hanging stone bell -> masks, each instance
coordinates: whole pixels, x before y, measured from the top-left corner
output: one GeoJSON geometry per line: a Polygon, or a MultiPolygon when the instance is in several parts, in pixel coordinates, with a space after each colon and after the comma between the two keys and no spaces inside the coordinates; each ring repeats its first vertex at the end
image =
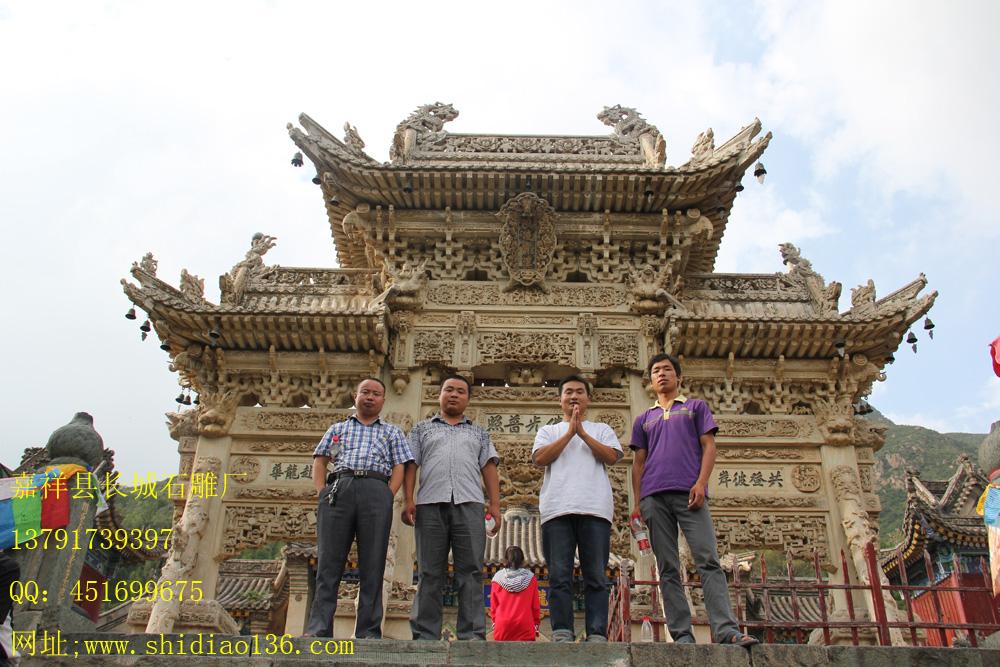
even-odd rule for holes
{"type": "Polygon", "coordinates": [[[136,309],[133,307],[129,309],[125,315],[126,319],[130,320],[134,320],[137,319],[136,309]]]}
{"type": "Polygon", "coordinates": [[[933,330],[935,326],[931,319],[928,316],[924,321],[923,328],[928,332],[929,338],[933,339],[933,330]]]}
{"type": "Polygon", "coordinates": [[[297,167],[301,167],[304,165],[303,154],[300,152],[295,152],[291,160],[292,166],[297,167]]]}
{"type": "Polygon", "coordinates": [[[179,404],[184,404],[184,396],[182,391],[181,393],[177,394],[179,395],[175,398],[175,402],[179,404]]]}
{"type": "Polygon", "coordinates": [[[147,333],[151,331],[151,326],[149,320],[147,319],[141,324],[140,329],[143,332],[147,333]]]}

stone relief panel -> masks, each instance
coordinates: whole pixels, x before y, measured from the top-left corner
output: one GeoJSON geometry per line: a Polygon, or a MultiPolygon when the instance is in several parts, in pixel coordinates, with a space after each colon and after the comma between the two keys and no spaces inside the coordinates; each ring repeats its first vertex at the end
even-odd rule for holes
{"type": "Polygon", "coordinates": [[[616,366],[634,367],[638,365],[638,341],[635,334],[600,334],[598,345],[600,362],[603,367],[616,366]]]}
{"type": "Polygon", "coordinates": [[[821,486],[821,472],[819,466],[805,464],[796,466],[792,470],[792,481],[795,488],[804,493],[812,493],[818,490],[821,486]]]}
{"type": "Polygon", "coordinates": [[[873,465],[859,465],[858,468],[861,489],[866,492],[873,492],[873,465]]]}
{"type": "Polygon", "coordinates": [[[633,543],[630,530],[628,526],[630,510],[628,492],[630,481],[630,468],[622,465],[615,465],[606,468],[611,486],[615,511],[611,534],[611,552],[620,556],[630,556],[633,543]]]}
{"type": "Polygon", "coordinates": [[[258,441],[238,444],[234,443],[234,447],[244,447],[252,452],[263,453],[312,453],[316,446],[317,442],[312,440],[302,441],[280,440],[282,441],[267,440],[269,441],[258,441]]]}
{"type": "Polygon", "coordinates": [[[334,423],[345,420],[350,416],[351,412],[346,410],[341,411],[304,409],[296,409],[284,411],[249,411],[242,414],[241,419],[243,427],[250,432],[257,431],[306,431],[323,433],[334,423]]]}
{"type": "Polygon", "coordinates": [[[259,461],[256,457],[244,456],[238,456],[230,460],[229,470],[229,474],[234,481],[241,484],[247,484],[256,480],[259,475],[261,467],[259,461]]]}
{"type": "Polygon", "coordinates": [[[719,446],[717,450],[717,460],[738,459],[799,459],[803,458],[803,453],[797,449],[787,448],[746,448],[719,446]]]}
{"type": "Polygon", "coordinates": [[[826,531],[826,517],[822,515],[814,516],[776,514],[752,510],[741,516],[718,515],[714,517],[716,533],[719,540],[719,551],[724,553],[742,549],[769,549],[781,551],[790,551],[795,558],[811,560],[814,548],[818,551],[821,560],[829,560],[829,550],[826,531]]]}
{"type": "Polygon", "coordinates": [[[810,497],[782,496],[740,495],[742,496],[718,496],[710,498],[709,505],[713,508],[737,508],[742,509],[764,507],[777,509],[788,508],[801,508],[818,507],[821,503],[820,498],[810,497]]]}
{"type": "Polygon", "coordinates": [[[716,421],[719,427],[718,436],[727,437],[780,437],[801,438],[813,435],[816,431],[815,425],[811,421],[792,419],[770,418],[755,418],[751,416],[735,417],[722,416],[716,415],[716,421]]]}
{"type": "Polygon", "coordinates": [[[571,327],[575,325],[577,319],[572,316],[528,316],[506,315],[479,314],[477,323],[482,327],[546,327],[551,326],[563,328],[571,327]]]}
{"type": "Polygon", "coordinates": [[[629,426],[627,418],[624,414],[617,412],[603,411],[596,414],[596,421],[608,424],[615,432],[620,441],[627,438],[629,426]]]}
{"type": "Polygon", "coordinates": [[[316,506],[288,504],[225,507],[223,538],[220,560],[236,556],[247,548],[258,547],[277,540],[304,542],[314,542],[316,538],[316,506]]]}
{"type": "Polygon", "coordinates": [[[532,440],[521,438],[516,440],[494,441],[502,462],[499,468],[501,500],[504,507],[520,507],[537,509],[539,492],[544,475],[544,469],[534,465],[531,460],[532,440]]]}
{"type": "Polygon", "coordinates": [[[569,366],[575,365],[575,339],[573,334],[556,332],[483,332],[479,337],[479,363],[484,364],[503,362],[528,363],[553,363],[569,366]]]}
{"type": "Polygon", "coordinates": [[[300,502],[311,501],[315,503],[317,496],[315,491],[310,484],[309,488],[243,488],[237,490],[235,496],[240,499],[259,500],[274,500],[295,501],[300,502]]]}
{"type": "MultiPolygon", "coordinates": [[[[476,386],[472,398],[472,403],[499,402],[549,402],[557,409],[559,396],[557,387],[495,387],[491,386],[481,387],[476,386]]],[[[593,395],[592,410],[604,404],[629,404],[628,390],[611,388],[594,388],[593,395]]],[[[440,386],[428,385],[423,387],[423,400],[436,402],[440,392],[440,386]]]]}
{"type": "Polygon", "coordinates": [[[433,330],[425,331],[415,332],[413,345],[414,353],[414,362],[419,363],[437,363],[452,364],[455,349],[454,330],[433,330]]]}
{"type": "Polygon", "coordinates": [[[477,283],[457,282],[455,283],[440,283],[429,287],[427,301],[438,304],[467,306],[480,305],[519,305],[597,307],[613,307],[627,303],[627,291],[620,287],[584,285],[580,286],[552,285],[547,293],[537,289],[516,289],[505,293],[495,283],[477,283]]]}

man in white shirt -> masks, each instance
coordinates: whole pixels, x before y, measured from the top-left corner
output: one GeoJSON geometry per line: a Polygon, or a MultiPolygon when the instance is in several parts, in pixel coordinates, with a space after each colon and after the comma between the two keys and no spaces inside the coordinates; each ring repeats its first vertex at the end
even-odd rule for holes
{"type": "Polygon", "coordinates": [[[579,552],[580,567],[585,586],[585,620],[587,641],[606,641],[608,614],[608,583],[605,571],[609,556],[611,524],[614,510],[612,492],[606,469],[622,457],[623,449],[610,425],[584,420],[590,401],[591,386],[583,377],[573,375],[560,382],[560,403],[564,417],[561,423],[544,426],[537,432],[532,453],[533,463],[546,469],[539,504],[542,526],[543,553],[550,573],[549,607],[553,641],[575,641],[574,626],[572,578],[575,552],[579,552]]]}

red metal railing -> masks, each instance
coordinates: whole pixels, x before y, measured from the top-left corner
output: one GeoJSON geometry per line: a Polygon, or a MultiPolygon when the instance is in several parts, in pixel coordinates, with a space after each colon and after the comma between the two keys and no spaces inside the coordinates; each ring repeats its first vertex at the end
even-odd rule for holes
{"type": "MultiPolygon", "coordinates": [[[[785,578],[769,580],[766,560],[760,559],[758,578],[745,577],[736,567],[729,591],[735,600],[735,613],[742,629],[770,643],[780,641],[800,644],[808,642],[812,631],[821,631],[823,644],[834,644],[834,633],[849,633],[851,644],[861,643],[863,633],[872,637],[864,643],[892,644],[893,629],[901,631],[904,640],[913,645],[951,646],[960,632],[974,648],[980,639],[1000,630],[1000,596],[994,597],[986,559],[979,559],[979,572],[963,572],[957,557],[953,560],[953,572],[941,581],[936,580],[930,555],[925,552],[923,558],[928,583],[913,586],[909,583],[902,552],[895,555],[900,575],[900,584],[884,584],[874,543],[864,548],[864,563],[869,583],[849,581],[847,556],[840,552],[840,583],[824,575],[819,554],[814,552],[811,560],[812,578],[796,575],[792,554],[785,553],[785,578]],[[830,617],[830,600],[834,594],[843,596],[846,616],[830,617]],[[855,610],[855,597],[868,612],[860,619],[855,610]],[[783,600],[784,613],[776,614],[775,599],[783,600]],[[897,604],[891,610],[886,607],[886,597],[897,604]],[[807,614],[803,602],[809,602],[811,608],[807,614]],[[750,608],[758,610],[751,617],[750,608]]],[[[648,580],[635,580],[628,568],[623,568],[613,582],[609,605],[608,640],[631,642],[632,605],[631,596],[634,586],[650,586],[654,641],[661,641],[660,629],[667,621],[659,614],[658,587],[655,571],[648,580]]],[[[700,588],[700,582],[688,580],[685,572],[683,584],[689,591],[700,588]]],[[[695,617],[694,625],[708,625],[707,619],[695,617]]]]}

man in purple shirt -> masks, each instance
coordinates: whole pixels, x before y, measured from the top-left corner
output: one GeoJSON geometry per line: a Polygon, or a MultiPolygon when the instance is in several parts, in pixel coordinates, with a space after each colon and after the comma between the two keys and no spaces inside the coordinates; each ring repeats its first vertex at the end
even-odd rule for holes
{"type": "Polygon", "coordinates": [[[678,527],[683,531],[701,576],[706,607],[715,641],[747,647],[757,643],[756,639],[740,631],[731,607],[725,575],[720,567],[714,529],[707,503],[707,486],[714,464],[716,451],[715,434],[718,429],[706,402],[680,395],[681,368],[677,359],[666,354],[657,354],[650,360],[648,369],[657,400],[653,406],[638,416],[634,424],[630,446],[634,451],[632,479],[634,497],[640,499],[638,507],[633,509],[632,516],[641,516],[649,528],[651,544],[659,566],[660,584],[670,633],[676,643],[694,643],[690,611],[681,582],[678,546],[678,527]]]}

